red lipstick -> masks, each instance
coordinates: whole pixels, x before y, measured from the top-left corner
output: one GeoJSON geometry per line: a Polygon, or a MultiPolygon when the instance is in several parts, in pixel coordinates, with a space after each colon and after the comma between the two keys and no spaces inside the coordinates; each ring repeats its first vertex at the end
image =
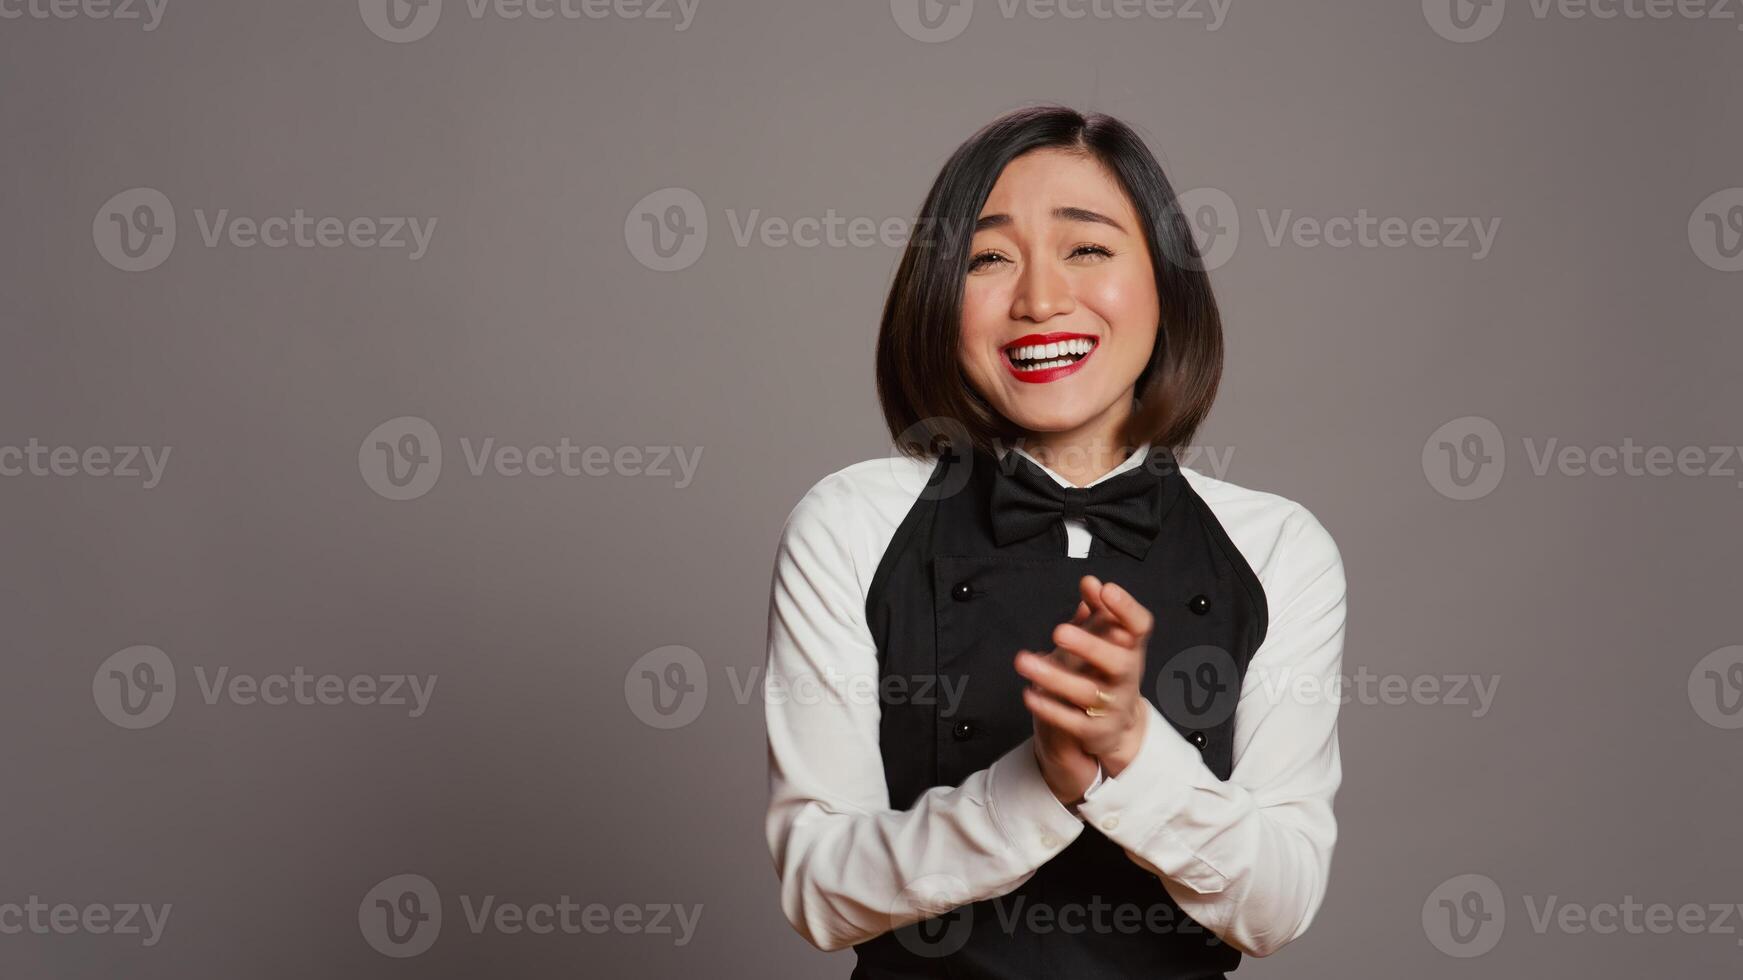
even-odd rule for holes
{"type": "Polygon", "coordinates": [[[1099,346],[1099,339],[1093,335],[1069,332],[1024,335],[1005,345],[1001,350],[1002,358],[1007,368],[1017,380],[1027,383],[1047,383],[1067,377],[1080,369],[1099,346]],[[1060,349],[1050,358],[1044,350],[1036,349],[1058,344],[1060,349]]]}

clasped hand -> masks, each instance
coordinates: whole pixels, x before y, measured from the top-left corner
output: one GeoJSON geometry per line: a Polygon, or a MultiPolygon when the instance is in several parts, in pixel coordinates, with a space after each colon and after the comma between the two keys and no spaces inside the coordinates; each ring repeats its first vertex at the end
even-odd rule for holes
{"type": "Polygon", "coordinates": [[[1141,688],[1146,648],[1153,622],[1152,614],[1122,587],[1085,575],[1080,581],[1081,600],[1071,620],[1056,627],[1051,637],[1057,648],[1045,655],[1024,649],[1015,656],[1016,671],[1030,682],[1022,696],[1034,720],[1036,756],[1046,783],[1061,802],[1076,802],[1094,780],[1098,763],[1106,777],[1118,776],[1136,755],[1147,725],[1148,711],[1141,688]]]}

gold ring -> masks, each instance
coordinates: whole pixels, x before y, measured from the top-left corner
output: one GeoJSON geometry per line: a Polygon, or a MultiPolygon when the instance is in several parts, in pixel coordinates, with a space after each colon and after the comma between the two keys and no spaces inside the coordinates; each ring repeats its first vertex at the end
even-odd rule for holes
{"type": "Polygon", "coordinates": [[[1095,692],[1098,699],[1102,704],[1112,704],[1115,700],[1114,696],[1096,687],[1095,692]]]}
{"type": "Polygon", "coordinates": [[[1106,710],[1098,707],[1084,707],[1083,710],[1086,715],[1092,718],[1097,718],[1105,716],[1108,712],[1106,710]]]}

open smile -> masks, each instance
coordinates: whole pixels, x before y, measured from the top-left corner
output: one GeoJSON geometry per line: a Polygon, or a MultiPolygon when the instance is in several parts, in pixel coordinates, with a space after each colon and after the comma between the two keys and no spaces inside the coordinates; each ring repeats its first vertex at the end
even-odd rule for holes
{"type": "Polygon", "coordinates": [[[1032,334],[1016,339],[1002,348],[1002,360],[1015,378],[1026,383],[1046,383],[1062,379],[1079,370],[1099,346],[1099,339],[1091,335],[1061,332],[1044,334],[1032,334]]]}

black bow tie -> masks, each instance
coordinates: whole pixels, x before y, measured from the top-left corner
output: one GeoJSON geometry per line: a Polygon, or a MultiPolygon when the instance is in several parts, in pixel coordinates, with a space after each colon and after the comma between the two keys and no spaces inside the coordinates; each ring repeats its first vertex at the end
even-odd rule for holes
{"type": "Polygon", "coordinates": [[[1143,464],[1088,488],[1063,487],[1032,461],[1013,450],[999,463],[991,493],[991,518],[995,538],[1000,547],[1043,533],[1063,519],[1082,520],[1093,537],[1135,558],[1142,559],[1160,529],[1162,513],[1162,477],[1143,464]]]}

